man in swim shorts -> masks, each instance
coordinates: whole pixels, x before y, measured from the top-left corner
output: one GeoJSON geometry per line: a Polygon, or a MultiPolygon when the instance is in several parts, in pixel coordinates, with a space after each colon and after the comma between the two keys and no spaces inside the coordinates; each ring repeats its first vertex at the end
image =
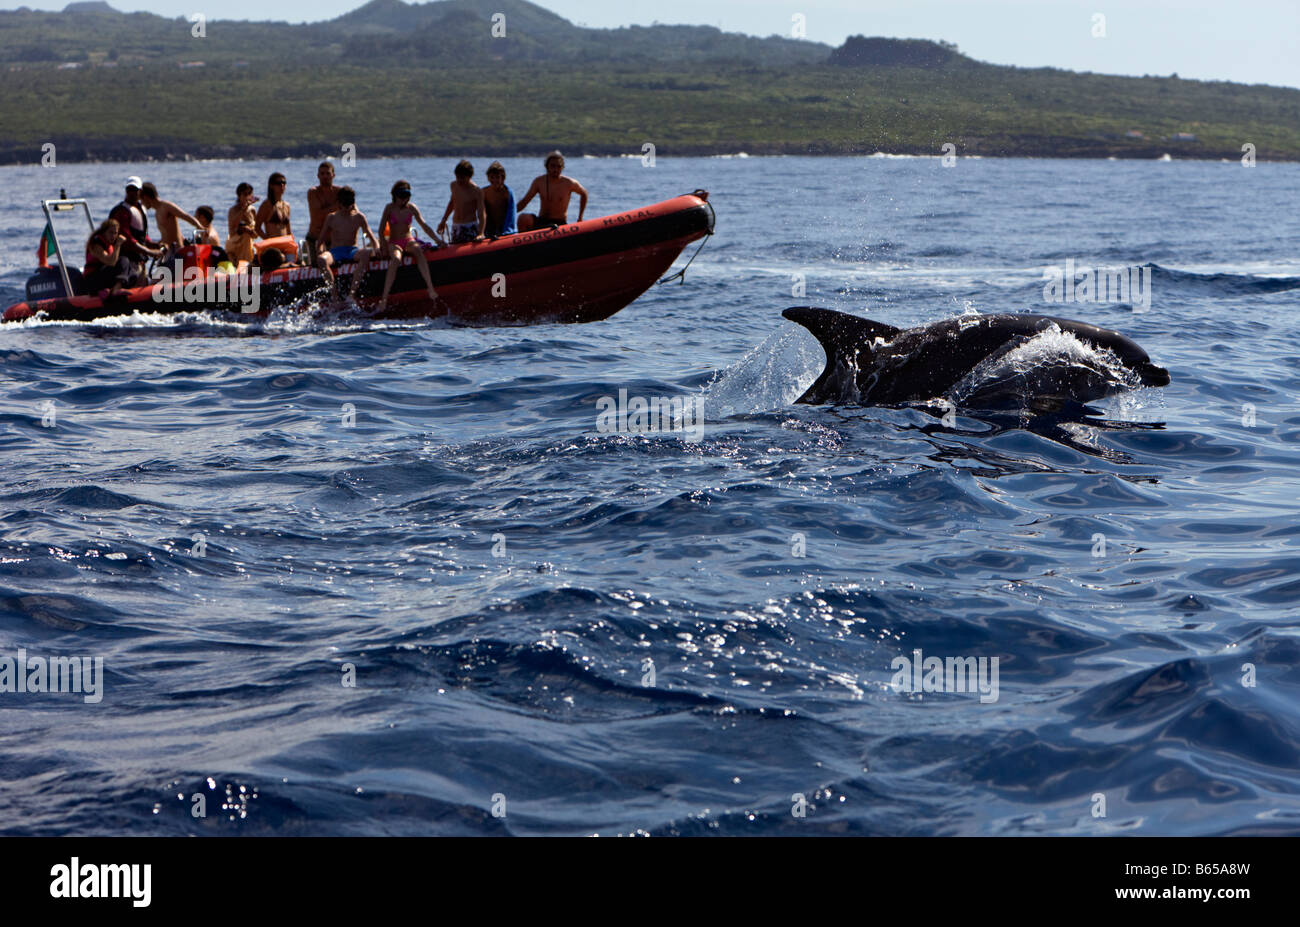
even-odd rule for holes
{"type": "Polygon", "coordinates": [[[451,244],[457,244],[483,240],[482,231],[487,223],[482,189],[471,180],[474,170],[469,160],[460,160],[454,171],[456,179],[450,183],[451,194],[443,217],[438,227],[440,233],[446,229],[448,216],[452,216],[451,244]]]}
{"type": "Polygon", "coordinates": [[[319,185],[308,190],[309,226],[306,238],[307,254],[314,255],[317,250],[317,241],[326,218],[338,208],[338,188],[332,186],[335,174],[333,165],[326,161],[320,163],[317,174],[319,185]]]}
{"type": "Polygon", "coordinates": [[[535,216],[531,214],[520,214],[517,219],[520,232],[535,228],[553,225],[563,225],[567,223],[567,209],[572,194],[577,193],[580,197],[578,221],[582,221],[588,200],[588,193],[582,185],[575,180],[562,174],[565,161],[559,150],[548,153],[545,161],[546,173],[534,179],[527,192],[517,206],[520,213],[536,195],[540,200],[539,213],[535,216]]]}

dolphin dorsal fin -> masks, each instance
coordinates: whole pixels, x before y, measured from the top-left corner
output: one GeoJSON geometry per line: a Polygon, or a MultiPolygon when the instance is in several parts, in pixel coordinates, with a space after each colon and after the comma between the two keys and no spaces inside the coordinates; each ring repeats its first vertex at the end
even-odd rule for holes
{"type": "Polygon", "coordinates": [[[782,316],[807,328],[821,343],[826,353],[828,365],[833,365],[836,359],[869,347],[877,337],[890,341],[903,330],[892,326],[834,310],[812,307],[790,307],[783,311],[782,316]]]}

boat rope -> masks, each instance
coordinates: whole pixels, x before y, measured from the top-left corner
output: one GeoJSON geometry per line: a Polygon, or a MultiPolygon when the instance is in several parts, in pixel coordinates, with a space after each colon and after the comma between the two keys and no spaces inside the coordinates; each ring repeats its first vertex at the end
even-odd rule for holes
{"type": "MultiPolygon", "coordinates": [[[[680,283],[684,284],[684,276],[686,271],[713,234],[716,221],[716,212],[708,201],[704,199],[704,205],[708,206],[711,216],[706,234],[701,240],[699,246],[683,268],[679,271],[665,277],[658,281],[656,285],[662,285],[674,279],[678,279],[680,283]]],[[[704,191],[696,190],[695,196],[704,191]]]]}

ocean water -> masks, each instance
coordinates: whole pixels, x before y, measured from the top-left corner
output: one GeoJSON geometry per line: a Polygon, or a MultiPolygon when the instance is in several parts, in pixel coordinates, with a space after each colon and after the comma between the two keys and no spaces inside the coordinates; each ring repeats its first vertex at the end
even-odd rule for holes
{"type": "MultiPolygon", "coordinates": [[[[1300,832],[1300,349],[1298,345],[1300,165],[1103,161],[661,157],[652,169],[635,159],[570,160],[597,216],[706,187],[718,212],[717,232],[685,275],[599,324],[470,330],[431,324],[364,324],[312,306],[257,322],[192,317],[0,326],[0,656],[102,658],[101,701],[73,693],[0,692],[0,834],[1196,835],[1300,832]],[[1126,332],[1172,373],[1172,384],[1096,403],[1095,415],[1064,417],[793,404],[822,367],[820,347],[779,313],[790,304],[827,305],[905,327],[971,311],[1042,311],[1126,332]],[[1044,270],[1075,265],[1146,268],[1151,303],[1045,303],[1044,270]],[[700,400],[699,430],[634,435],[598,429],[598,402],[620,394],[700,400]],[[895,673],[915,653],[988,667],[984,691],[908,691],[895,673]]],[[[283,169],[300,222],[313,162],[0,167],[0,304],[19,300],[42,225],[36,200],[65,188],[107,212],[128,173],[141,173],[184,207],[229,205],[235,183],[283,169]]],[[[373,217],[397,177],[410,179],[426,216],[441,214],[451,161],[362,161],[342,173],[373,217]]],[[[507,160],[511,183],[520,191],[538,166],[507,160]]]]}

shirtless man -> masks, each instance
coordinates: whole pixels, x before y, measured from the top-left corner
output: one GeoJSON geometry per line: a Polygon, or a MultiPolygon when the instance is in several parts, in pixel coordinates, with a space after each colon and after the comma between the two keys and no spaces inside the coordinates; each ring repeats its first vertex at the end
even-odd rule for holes
{"type": "Polygon", "coordinates": [[[314,255],[318,249],[317,242],[326,217],[338,208],[338,189],[333,186],[335,172],[332,164],[327,161],[319,165],[317,174],[319,185],[308,190],[307,198],[310,218],[306,241],[309,256],[314,255]]]}
{"type": "Polygon", "coordinates": [[[141,186],[140,199],[145,207],[154,212],[161,243],[174,251],[180,249],[183,244],[180,236],[177,219],[183,220],[195,227],[200,227],[200,221],[182,210],[174,203],[160,199],[155,185],[151,182],[146,182],[141,186]]]}
{"type": "Polygon", "coordinates": [[[562,174],[564,159],[559,151],[551,151],[544,160],[547,173],[534,179],[527,192],[517,206],[520,213],[518,217],[519,231],[524,232],[539,226],[562,225],[567,223],[567,211],[570,198],[573,193],[579,194],[580,201],[578,221],[582,221],[589,194],[580,183],[562,174]],[[540,198],[539,215],[521,214],[535,195],[540,198]]]}
{"type": "Polygon", "coordinates": [[[355,208],[355,192],[349,185],[337,190],[339,209],[327,217],[321,230],[320,251],[316,258],[316,262],[331,289],[337,285],[332,269],[333,265],[356,260],[349,295],[354,299],[369,267],[372,253],[379,250],[379,244],[364,215],[355,208]],[[357,250],[356,243],[358,232],[363,233],[370,247],[357,250]]]}
{"type": "Polygon", "coordinates": [[[446,229],[448,216],[452,217],[451,243],[456,244],[484,240],[482,232],[486,224],[486,215],[482,189],[471,180],[474,170],[469,160],[460,160],[454,171],[456,179],[450,183],[450,197],[437,231],[442,234],[446,229]]]}

